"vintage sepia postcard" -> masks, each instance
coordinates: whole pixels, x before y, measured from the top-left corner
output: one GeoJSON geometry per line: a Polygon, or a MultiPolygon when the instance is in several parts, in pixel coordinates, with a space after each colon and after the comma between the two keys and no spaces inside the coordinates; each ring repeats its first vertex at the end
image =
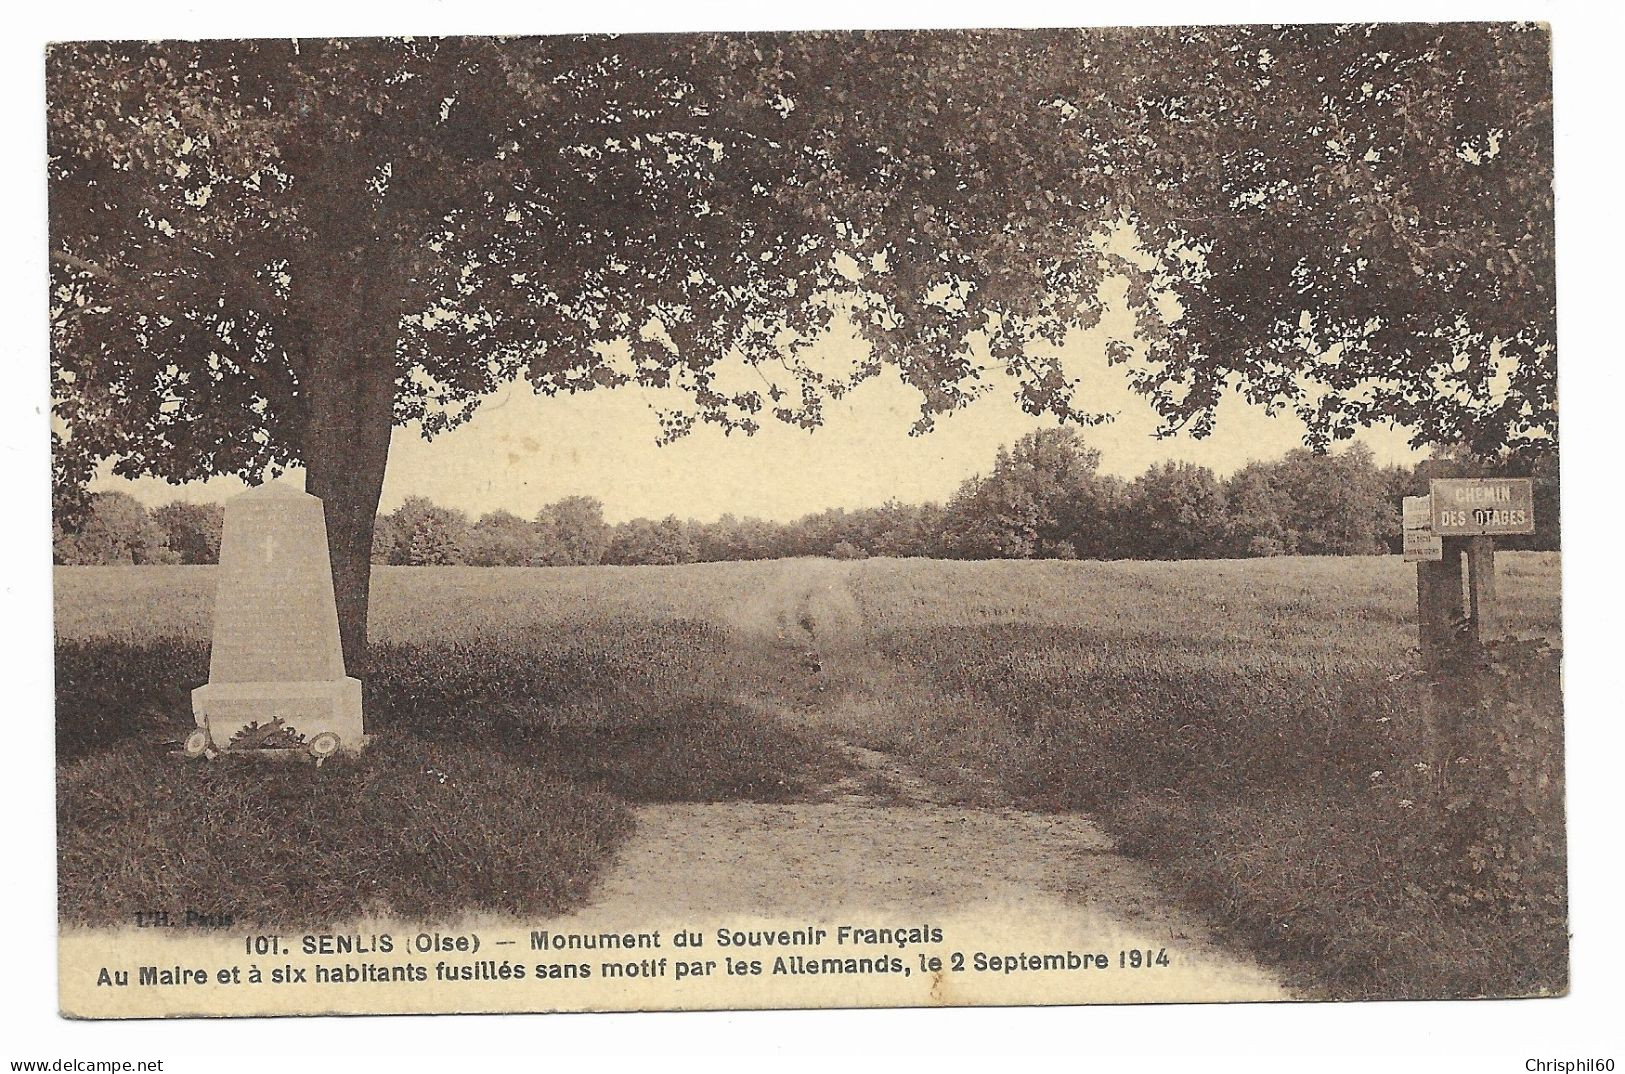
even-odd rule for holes
{"type": "Polygon", "coordinates": [[[1461,24],[61,42],[47,52],[60,1010],[74,1018],[1559,996],[1568,990],[1550,32],[1543,24],[1461,24]]]}

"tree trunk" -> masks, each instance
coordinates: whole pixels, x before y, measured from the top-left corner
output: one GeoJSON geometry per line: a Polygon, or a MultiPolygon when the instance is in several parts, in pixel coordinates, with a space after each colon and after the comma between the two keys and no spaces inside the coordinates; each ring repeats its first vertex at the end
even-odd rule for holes
{"type": "Polygon", "coordinates": [[[366,653],[372,541],[393,424],[394,367],[391,353],[370,353],[361,336],[337,337],[316,349],[308,397],[304,446],[307,491],[323,500],[344,660],[348,674],[358,674],[366,653]]]}

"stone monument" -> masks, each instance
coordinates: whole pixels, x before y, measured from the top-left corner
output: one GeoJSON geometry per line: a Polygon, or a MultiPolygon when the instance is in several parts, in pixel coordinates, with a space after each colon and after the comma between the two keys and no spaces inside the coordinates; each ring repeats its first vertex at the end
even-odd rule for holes
{"type": "Polygon", "coordinates": [[[274,752],[282,756],[310,754],[320,761],[339,751],[355,752],[364,745],[361,683],[345,674],[323,508],[319,498],[279,483],[266,483],[233,499],[226,505],[221,542],[208,683],[192,691],[193,709],[198,729],[187,739],[186,752],[192,756],[231,752],[274,752]]]}

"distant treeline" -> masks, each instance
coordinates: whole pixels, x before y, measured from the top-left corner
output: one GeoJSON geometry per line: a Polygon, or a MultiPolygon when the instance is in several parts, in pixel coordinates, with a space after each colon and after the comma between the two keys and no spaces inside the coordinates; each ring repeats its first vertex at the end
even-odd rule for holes
{"type": "MultiPolygon", "coordinates": [[[[565,497],[529,520],[501,510],[474,519],[416,496],[377,520],[372,559],[379,564],[543,566],[598,564],[665,564],[803,556],[862,557],[1158,559],[1226,558],[1280,555],[1358,555],[1400,551],[1400,497],[1424,494],[1432,477],[1516,472],[1535,477],[1537,533],[1500,541],[1502,548],[1558,548],[1559,506],[1555,458],[1521,470],[1446,454],[1411,467],[1379,467],[1362,444],[1324,455],[1298,449],[1275,461],[1250,463],[1224,480],[1206,467],[1166,461],[1130,481],[1099,473],[1100,455],[1070,427],[1032,432],[998,454],[990,473],[969,478],[946,504],[889,503],[861,510],[830,509],[786,524],[727,515],[709,524],[675,517],[607,524],[600,501],[586,496],[565,497]]],[[[209,563],[218,556],[222,511],[218,504],[172,503],[149,511],[126,493],[99,493],[81,530],[55,533],[56,563],[209,563]]]]}

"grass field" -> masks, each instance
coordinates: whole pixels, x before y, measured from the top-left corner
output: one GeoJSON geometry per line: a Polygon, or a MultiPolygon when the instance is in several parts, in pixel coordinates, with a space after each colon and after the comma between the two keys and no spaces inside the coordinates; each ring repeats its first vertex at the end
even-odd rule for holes
{"type": "MultiPolygon", "coordinates": [[[[187,690],[206,679],[211,568],[57,568],[59,805],[64,920],[109,924],[148,904],[157,869],[169,898],[251,899],[271,843],[278,871],[307,878],[265,913],[335,920],[358,913],[551,912],[580,901],[627,832],[626,802],[797,800],[842,772],[841,741],[900,757],[945,785],[960,782],[1027,809],[1090,811],[1167,886],[1314,995],[1499,995],[1563,988],[1567,977],[1561,901],[1561,758],[1542,774],[1538,835],[1553,847],[1528,899],[1476,904],[1439,878],[1452,817],[1428,808],[1435,752],[1414,675],[1414,571],[1394,557],[1163,563],[862,561],[791,561],[654,568],[381,568],[375,572],[372,652],[365,676],[369,727],[391,745],[318,772],[181,766],[164,751],[190,720],[187,690]],[[427,832],[408,860],[376,848],[360,864],[367,885],[322,865],[371,830],[427,832]],[[221,892],[221,871],[171,869],[176,841],[205,828],[236,888],[221,892]],[[309,809],[311,785],[331,776],[350,791],[343,824],[329,829],[309,809]],[[455,785],[429,811],[409,805],[424,779],[455,785]]],[[[1559,645],[1559,558],[1517,552],[1500,556],[1504,630],[1559,645]]],[[[1523,732],[1557,742],[1556,673],[1542,679],[1523,732]]]]}

